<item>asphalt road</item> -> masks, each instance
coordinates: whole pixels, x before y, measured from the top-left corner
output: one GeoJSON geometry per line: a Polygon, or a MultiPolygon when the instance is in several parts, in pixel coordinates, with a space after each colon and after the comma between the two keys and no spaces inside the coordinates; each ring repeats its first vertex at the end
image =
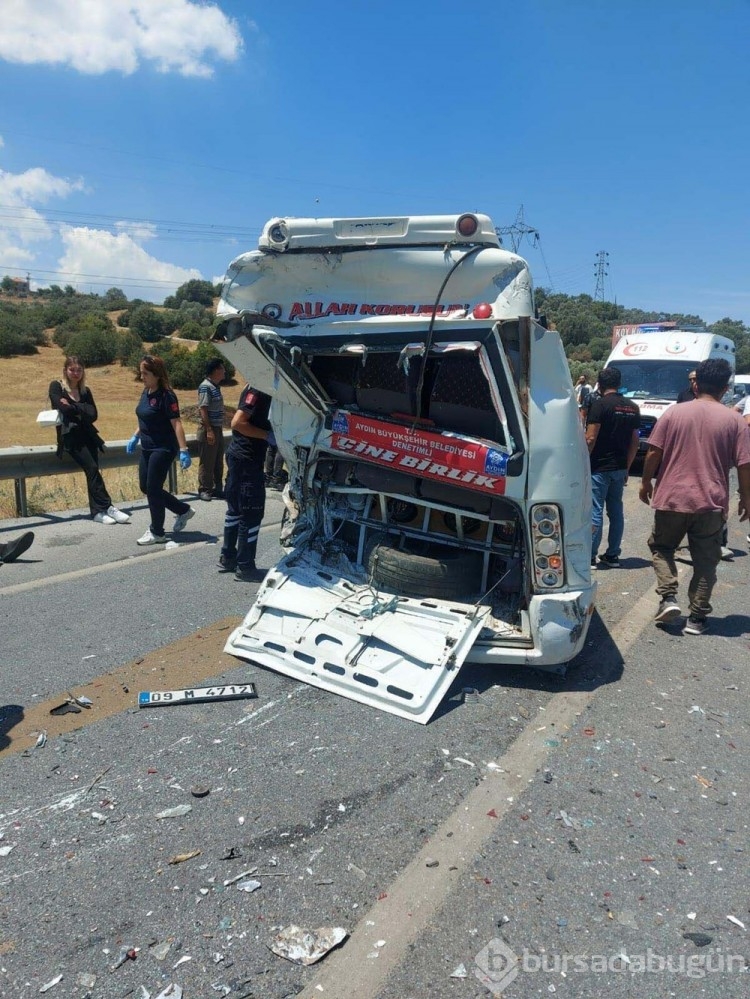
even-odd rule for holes
{"type": "MultiPolygon", "coordinates": [[[[49,982],[49,996],[153,997],[175,982],[184,998],[317,996],[389,999],[545,995],[634,997],[746,995],[750,916],[747,670],[750,660],[746,527],[729,522],[735,561],[721,564],[712,631],[698,639],[652,625],[656,598],[645,542],[650,517],[632,485],[627,500],[628,522],[622,569],[599,572],[599,607],[584,651],[563,680],[527,671],[464,668],[429,726],[415,725],[230,658],[221,651],[227,632],[248,610],[255,588],[215,571],[223,505],[201,504],[175,550],[154,552],[134,546],[148,515],[138,506],[131,526],[101,527],[78,515],[0,525],[0,541],[31,525],[38,539],[23,561],[0,568],[3,669],[0,702],[0,993],[13,999],[36,995],[49,982]],[[291,923],[306,928],[341,926],[350,934],[344,945],[310,968],[288,962],[268,949],[273,936],[291,923]],[[138,688],[195,685],[254,681],[258,699],[138,710],[138,688]],[[69,691],[93,700],[80,714],[48,715],[69,691]],[[252,877],[261,885],[252,892],[236,887],[252,877]],[[123,947],[136,955],[117,966],[123,947]],[[156,817],[184,805],[184,815],[156,817]]],[[[270,493],[259,563],[275,560],[281,499],[270,493]]]]}

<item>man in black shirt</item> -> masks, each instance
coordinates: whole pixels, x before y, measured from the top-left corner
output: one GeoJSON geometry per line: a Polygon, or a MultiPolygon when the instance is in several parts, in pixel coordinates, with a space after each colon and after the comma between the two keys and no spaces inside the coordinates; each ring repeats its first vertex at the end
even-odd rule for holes
{"type": "Polygon", "coordinates": [[[623,493],[630,466],[636,455],[639,441],[640,411],[636,404],[618,393],[622,373],[615,367],[607,367],[600,372],[598,386],[602,396],[591,403],[585,435],[591,462],[592,494],[592,567],[618,567],[624,526],[623,493]],[[602,538],[605,507],[609,521],[607,549],[597,562],[597,554],[602,538]]]}
{"type": "Polygon", "coordinates": [[[268,417],[271,401],[270,396],[247,385],[242,390],[238,407],[231,421],[232,438],[226,454],[228,472],[225,487],[227,506],[225,519],[223,544],[219,561],[220,571],[229,572],[234,571],[237,581],[250,582],[258,578],[255,562],[258,537],[265,506],[264,461],[268,445],[276,443],[268,417]]]}
{"type": "Polygon", "coordinates": [[[682,403],[688,401],[693,401],[697,396],[697,389],[696,370],[689,371],[688,380],[688,387],[680,392],[676,400],[677,403],[682,403]]]}

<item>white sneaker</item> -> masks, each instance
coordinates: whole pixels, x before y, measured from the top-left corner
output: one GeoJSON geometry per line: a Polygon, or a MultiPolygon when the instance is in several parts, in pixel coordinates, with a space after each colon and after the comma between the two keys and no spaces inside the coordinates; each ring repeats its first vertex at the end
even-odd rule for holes
{"type": "Polygon", "coordinates": [[[195,515],[195,511],[190,507],[186,512],[177,516],[174,523],[172,531],[174,534],[179,533],[183,530],[189,520],[195,515]]]}
{"type": "Polygon", "coordinates": [[[165,544],[167,539],[165,535],[154,535],[149,528],[144,535],[137,540],[137,544],[142,546],[156,544],[165,544]]]}
{"type": "Polygon", "coordinates": [[[121,524],[130,523],[130,516],[124,512],[113,506],[110,506],[106,512],[109,517],[113,518],[115,522],[121,524]]]}
{"type": "Polygon", "coordinates": [[[108,512],[99,512],[93,517],[93,521],[100,524],[109,525],[113,525],[117,522],[114,517],[110,516],[108,512]]]}
{"type": "Polygon", "coordinates": [[[721,553],[721,560],[728,561],[734,561],[734,551],[726,546],[722,546],[721,553]]]}

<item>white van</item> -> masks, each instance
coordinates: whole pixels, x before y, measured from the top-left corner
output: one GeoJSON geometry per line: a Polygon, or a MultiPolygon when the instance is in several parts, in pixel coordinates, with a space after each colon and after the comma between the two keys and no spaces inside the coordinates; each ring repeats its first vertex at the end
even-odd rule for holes
{"type": "Polygon", "coordinates": [[[257,250],[242,254],[229,265],[217,313],[217,345],[254,387],[272,395],[271,422],[291,477],[284,497],[291,517],[281,532],[288,554],[268,573],[245,620],[228,639],[226,651],[322,688],[423,723],[428,721],[464,662],[532,667],[560,673],[582,647],[594,605],[595,586],[590,579],[591,514],[589,462],[560,335],[535,321],[531,280],[525,260],[501,248],[488,216],[466,215],[340,219],[272,219],[263,230],[257,250]]]}
{"type": "Polygon", "coordinates": [[[735,366],[735,344],[731,339],[704,331],[675,329],[667,332],[643,332],[622,336],[615,344],[604,366],[615,366],[621,371],[622,377],[620,392],[638,404],[641,414],[639,454],[643,454],[648,448],[648,439],[655,424],[662,414],[675,403],[680,393],[688,387],[688,374],[702,361],[713,358],[722,358],[728,361],[733,373],[735,366]]]}

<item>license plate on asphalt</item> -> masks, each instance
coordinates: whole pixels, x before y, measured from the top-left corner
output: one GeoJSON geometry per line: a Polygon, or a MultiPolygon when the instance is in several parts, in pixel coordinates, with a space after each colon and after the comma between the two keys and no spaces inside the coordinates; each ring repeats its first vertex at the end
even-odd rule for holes
{"type": "Polygon", "coordinates": [[[258,697],[253,683],[231,685],[163,691],[140,691],[138,697],[138,704],[139,708],[154,706],[167,706],[186,702],[199,703],[221,700],[231,700],[258,697]]]}

